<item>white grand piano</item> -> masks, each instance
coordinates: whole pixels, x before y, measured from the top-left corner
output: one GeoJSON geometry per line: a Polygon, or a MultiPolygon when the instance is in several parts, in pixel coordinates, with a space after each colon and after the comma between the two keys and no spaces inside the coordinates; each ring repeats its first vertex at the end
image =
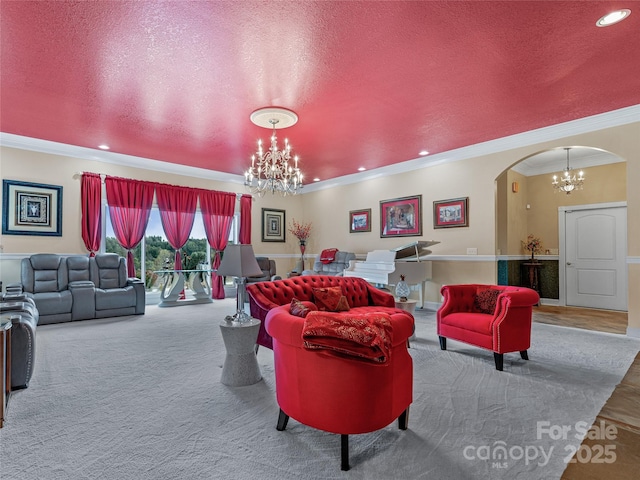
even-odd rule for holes
{"type": "Polygon", "coordinates": [[[359,277],[377,286],[388,287],[396,284],[400,279],[400,275],[404,275],[406,283],[411,286],[413,290],[418,289],[419,293],[419,307],[423,307],[423,300],[426,281],[432,279],[432,262],[424,259],[432,252],[427,248],[441,242],[437,241],[418,241],[390,250],[375,250],[368,253],[365,261],[351,261],[349,267],[344,270],[344,276],[359,277]]]}

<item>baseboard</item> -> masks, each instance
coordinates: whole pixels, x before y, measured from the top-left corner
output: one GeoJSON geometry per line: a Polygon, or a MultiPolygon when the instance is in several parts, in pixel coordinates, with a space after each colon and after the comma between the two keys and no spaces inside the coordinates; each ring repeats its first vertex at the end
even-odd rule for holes
{"type": "Polygon", "coordinates": [[[422,308],[428,310],[433,311],[437,311],[443,303],[439,302],[429,301],[424,301],[423,304],[422,308]]]}
{"type": "Polygon", "coordinates": [[[558,306],[560,305],[560,303],[559,299],[544,298],[540,298],[540,303],[541,305],[558,306]]]}
{"type": "Polygon", "coordinates": [[[634,338],[639,338],[640,340],[640,328],[634,327],[627,327],[627,336],[634,338]]]}

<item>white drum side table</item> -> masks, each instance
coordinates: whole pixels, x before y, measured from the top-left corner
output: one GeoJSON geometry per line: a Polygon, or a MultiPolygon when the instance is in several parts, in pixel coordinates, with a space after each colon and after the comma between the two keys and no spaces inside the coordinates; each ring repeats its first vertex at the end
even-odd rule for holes
{"type": "Polygon", "coordinates": [[[261,374],[257,360],[255,349],[256,340],[259,332],[260,321],[252,319],[248,322],[240,323],[223,321],[220,325],[222,335],[226,350],[226,356],[221,377],[221,383],[230,386],[245,386],[254,384],[261,380],[261,374]]]}

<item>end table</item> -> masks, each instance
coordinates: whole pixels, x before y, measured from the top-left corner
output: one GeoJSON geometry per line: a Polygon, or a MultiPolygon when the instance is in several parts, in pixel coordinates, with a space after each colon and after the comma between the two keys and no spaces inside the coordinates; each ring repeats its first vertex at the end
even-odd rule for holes
{"type": "MultiPolygon", "coordinates": [[[[396,296],[395,307],[406,311],[413,315],[417,304],[417,300],[412,299],[408,299],[404,301],[399,300],[396,296]]],[[[409,340],[416,340],[415,328],[414,326],[414,331],[409,340]]]]}
{"type": "Polygon", "coordinates": [[[221,376],[221,383],[230,386],[245,386],[254,384],[262,379],[258,364],[255,350],[255,346],[259,331],[260,325],[260,321],[252,318],[249,322],[240,323],[223,321],[220,326],[225,346],[227,352],[221,376]]]}

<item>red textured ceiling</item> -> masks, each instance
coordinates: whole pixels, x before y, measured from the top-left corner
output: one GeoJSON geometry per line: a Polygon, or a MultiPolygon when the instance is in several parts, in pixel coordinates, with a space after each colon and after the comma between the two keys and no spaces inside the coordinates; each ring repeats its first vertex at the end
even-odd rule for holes
{"type": "Polygon", "coordinates": [[[1,47],[0,131],[93,148],[106,142],[114,152],[237,174],[245,170],[258,138],[268,139],[269,132],[250,123],[249,114],[259,107],[280,106],[294,110],[300,117],[298,124],[278,134],[288,137],[298,155],[307,181],[316,176],[324,180],[352,173],[361,165],[369,169],[416,158],[421,148],[436,153],[640,103],[640,2],[626,1],[387,2],[149,1],[2,1],[0,5],[1,47]],[[617,8],[631,8],[632,16],[614,27],[596,28],[596,19],[617,8]]]}

